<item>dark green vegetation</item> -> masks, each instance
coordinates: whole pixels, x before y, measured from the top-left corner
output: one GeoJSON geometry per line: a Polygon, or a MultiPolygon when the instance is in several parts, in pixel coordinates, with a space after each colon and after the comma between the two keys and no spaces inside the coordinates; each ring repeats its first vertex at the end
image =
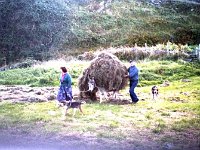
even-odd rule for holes
{"type": "Polygon", "coordinates": [[[141,86],[161,84],[164,81],[177,81],[183,79],[185,79],[196,76],[200,76],[200,73],[199,64],[193,64],[187,63],[185,64],[181,62],[165,61],[157,62],[159,61],[152,61],[148,63],[141,63],[140,65],[141,70],[140,71],[141,83],[140,81],[141,86]]]}
{"type": "Polygon", "coordinates": [[[143,46],[145,42],[150,45],[154,45],[158,43],[166,43],[168,40],[176,43],[194,45],[200,43],[200,17],[199,15],[200,5],[197,0],[196,3],[185,0],[173,1],[166,1],[164,0],[158,5],[153,4],[143,0],[126,0],[128,1],[114,0],[109,1],[104,5],[100,5],[100,3],[107,0],[78,0],[70,1],[63,0],[57,1],[51,0],[45,1],[47,0],[2,0],[0,3],[0,56],[0,65],[8,64],[28,57],[33,59],[42,60],[48,59],[51,57],[61,56],[58,54],[63,53],[67,55],[75,55],[83,51],[94,50],[100,47],[105,47],[125,45],[132,46],[136,43],[143,46]]]}
{"type": "MultiPolygon", "coordinates": [[[[140,81],[141,79],[139,86],[145,86],[149,85],[160,84],[167,80],[170,81],[175,81],[183,79],[185,79],[196,76],[200,76],[200,69],[199,63],[185,63],[181,61],[176,62],[170,61],[141,61],[137,64],[140,69],[140,81]]],[[[56,66],[56,64],[59,64],[59,60],[57,63],[53,62],[50,61],[48,65],[49,66],[41,67],[37,67],[33,68],[31,67],[24,69],[14,69],[0,72],[0,84],[5,85],[18,85],[41,86],[58,86],[59,84],[58,79],[60,75],[60,73],[59,66],[56,66]]],[[[79,61],[74,61],[66,63],[66,65],[73,79],[73,85],[77,87],[77,78],[79,77],[83,70],[85,68],[88,66],[89,62],[79,61]]]]}
{"type": "Polygon", "coordinates": [[[59,75],[58,75],[59,73],[54,70],[50,69],[49,70],[43,69],[35,69],[29,68],[27,69],[20,69],[10,70],[5,72],[1,72],[1,79],[0,79],[1,84],[6,85],[22,85],[39,86],[49,86],[49,85],[53,86],[58,84],[59,75]]]}

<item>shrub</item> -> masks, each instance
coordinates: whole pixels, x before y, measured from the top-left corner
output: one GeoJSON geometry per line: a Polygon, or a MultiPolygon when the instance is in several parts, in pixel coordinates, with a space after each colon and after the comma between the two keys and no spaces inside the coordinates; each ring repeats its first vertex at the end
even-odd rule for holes
{"type": "Polygon", "coordinates": [[[175,60],[187,58],[189,55],[186,53],[192,50],[191,49],[188,45],[177,45],[173,43],[169,42],[165,43],[167,44],[159,44],[155,46],[152,46],[150,47],[146,45],[145,47],[140,47],[136,45],[133,47],[122,47],[116,48],[112,47],[99,51],[105,51],[113,54],[117,56],[119,59],[124,60],[142,60],[146,59],[153,60],[175,60]]]}
{"type": "Polygon", "coordinates": [[[40,78],[39,80],[39,84],[42,85],[47,85],[49,83],[48,79],[47,79],[43,77],[44,78],[40,78]]]}

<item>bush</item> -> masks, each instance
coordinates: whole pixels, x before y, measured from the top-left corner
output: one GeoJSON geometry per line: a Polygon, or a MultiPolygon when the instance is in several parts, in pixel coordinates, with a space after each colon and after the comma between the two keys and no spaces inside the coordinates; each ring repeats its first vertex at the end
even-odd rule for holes
{"type": "Polygon", "coordinates": [[[48,85],[49,84],[49,80],[43,77],[44,78],[40,78],[39,80],[39,84],[42,85],[48,85]]]}
{"type": "Polygon", "coordinates": [[[155,46],[152,46],[150,47],[146,45],[145,47],[140,47],[136,45],[133,47],[122,47],[116,48],[112,47],[102,50],[111,53],[115,55],[121,60],[127,60],[125,61],[134,60],[142,60],[146,59],[153,60],[175,60],[187,58],[189,55],[186,53],[192,50],[190,48],[188,45],[177,45],[173,43],[169,42],[165,43],[167,44],[159,44],[155,46]]]}

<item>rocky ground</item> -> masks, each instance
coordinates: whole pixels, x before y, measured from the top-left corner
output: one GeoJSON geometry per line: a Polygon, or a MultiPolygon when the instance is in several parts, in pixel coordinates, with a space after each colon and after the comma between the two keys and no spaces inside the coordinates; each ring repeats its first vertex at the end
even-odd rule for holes
{"type": "Polygon", "coordinates": [[[24,86],[0,86],[0,100],[10,100],[14,102],[45,102],[51,100],[55,100],[56,98],[56,93],[58,89],[53,87],[40,87],[40,88],[24,86]]]}
{"type": "MultiPolygon", "coordinates": [[[[49,101],[56,100],[56,96],[58,91],[58,87],[38,87],[20,86],[0,86],[0,101],[4,101],[8,100],[13,102],[14,103],[34,102],[45,102],[49,101]]],[[[107,103],[120,104],[129,104],[130,102],[130,98],[128,99],[122,95],[119,95],[118,93],[118,97],[117,99],[110,96],[108,101],[106,101],[107,103]]],[[[79,90],[77,89],[73,89],[73,94],[74,100],[81,100],[79,97],[79,90]]],[[[99,98],[98,92],[97,94],[97,98],[99,98]]],[[[88,99],[83,99],[86,100],[88,99]]]]}

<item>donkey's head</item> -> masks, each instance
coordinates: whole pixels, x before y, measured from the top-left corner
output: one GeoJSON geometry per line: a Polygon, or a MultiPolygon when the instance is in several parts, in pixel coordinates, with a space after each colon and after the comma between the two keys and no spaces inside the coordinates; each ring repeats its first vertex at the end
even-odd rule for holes
{"type": "Polygon", "coordinates": [[[92,92],[96,86],[96,84],[94,78],[95,77],[91,77],[91,79],[89,75],[88,78],[88,87],[90,88],[87,90],[92,92]]]}

